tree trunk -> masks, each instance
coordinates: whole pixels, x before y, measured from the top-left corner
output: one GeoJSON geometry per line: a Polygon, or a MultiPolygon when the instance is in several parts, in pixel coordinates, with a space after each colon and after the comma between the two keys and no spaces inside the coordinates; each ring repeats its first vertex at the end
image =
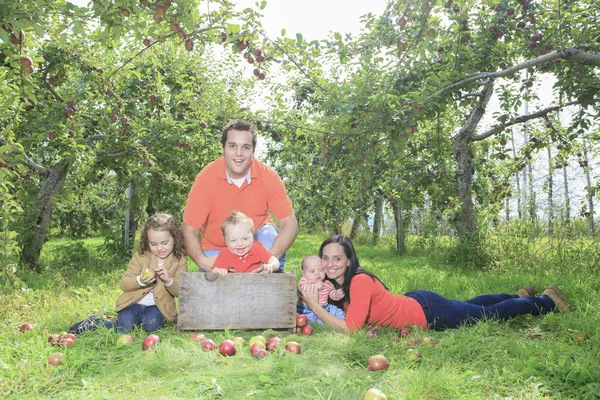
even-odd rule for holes
{"type": "Polygon", "coordinates": [[[571,217],[570,212],[570,197],[568,181],[566,167],[563,167],[563,178],[564,182],[565,198],[565,211],[566,225],[570,232],[571,217]]]}
{"type": "Polygon", "coordinates": [[[455,136],[454,143],[454,155],[457,163],[456,178],[456,185],[457,197],[461,205],[460,209],[454,217],[454,222],[458,236],[463,243],[474,246],[477,242],[477,230],[472,193],[472,179],[474,170],[469,150],[469,145],[472,139],[472,136],[485,112],[485,109],[493,93],[493,80],[485,85],[482,91],[482,101],[480,106],[475,108],[471,113],[467,121],[455,136]]]}
{"type": "Polygon", "coordinates": [[[553,194],[553,190],[552,161],[551,148],[547,146],[548,160],[548,164],[549,162],[548,169],[548,236],[552,237],[553,233],[554,213],[553,194]]]}
{"type": "Polygon", "coordinates": [[[361,217],[358,215],[356,215],[354,219],[351,227],[350,236],[349,236],[351,240],[355,240],[359,230],[361,221],[361,217]]]}
{"type": "Polygon", "coordinates": [[[383,196],[377,192],[375,203],[374,205],[375,209],[372,238],[372,244],[377,245],[380,237],[383,217],[383,196]]]}
{"type": "Polygon", "coordinates": [[[392,206],[394,217],[396,235],[397,255],[404,255],[406,251],[406,244],[405,225],[402,213],[402,211],[397,201],[394,205],[393,203],[392,206]]]}
{"type": "MultiPolygon", "coordinates": [[[[517,214],[519,219],[523,218],[522,217],[521,210],[521,203],[520,178],[518,168],[514,176],[515,177],[515,181],[517,196],[516,195],[517,203],[517,214]]],[[[517,155],[515,142],[514,138],[514,134],[511,130],[511,139],[513,154],[513,159],[517,160],[517,155]]],[[[508,207],[509,201],[509,197],[507,197],[507,209],[508,207]]],[[[508,213],[507,215],[507,222],[508,220],[508,213]]]]}
{"type": "Polygon", "coordinates": [[[587,187],[587,191],[586,195],[588,202],[588,211],[589,213],[587,217],[588,221],[589,233],[590,235],[594,235],[595,231],[594,220],[594,206],[593,202],[594,196],[594,191],[591,184],[590,169],[586,166],[589,164],[588,157],[587,147],[584,147],[584,159],[585,165],[584,169],[586,177],[587,187]]]}
{"type": "Polygon", "coordinates": [[[70,168],[70,163],[64,160],[51,167],[46,169],[46,173],[42,175],[42,182],[40,190],[36,200],[32,206],[29,215],[21,246],[21,264],[25,267],[39,273],[41,270],[39,263],[40,254],[46,238],[53,208],[53,197],[60,191],[64,184],[70,168]]]}

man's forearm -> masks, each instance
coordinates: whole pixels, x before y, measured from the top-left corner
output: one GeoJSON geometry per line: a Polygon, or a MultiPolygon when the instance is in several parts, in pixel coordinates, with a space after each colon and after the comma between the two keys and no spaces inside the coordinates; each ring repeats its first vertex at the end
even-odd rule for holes
{"type": "Polygon", "coordinates": [[[200,241],[198,237],[200,230],[189,226],[184,223],[182,229],[184,237],[184,246],[187,253],[200,269],[202,269],[209,272],[212,268],[212,264],[213,260],[205,256],[200,241]]]}
{"type": "Polygon", "coordinates": [[[291,247],[295,240],[298,235],[298,223],[296,218],[294,214],[279,221],[280,225],[280,230],[275,240],[271,249],[271,253],[276,257],[280,259],[283,254],[291,247]]]}

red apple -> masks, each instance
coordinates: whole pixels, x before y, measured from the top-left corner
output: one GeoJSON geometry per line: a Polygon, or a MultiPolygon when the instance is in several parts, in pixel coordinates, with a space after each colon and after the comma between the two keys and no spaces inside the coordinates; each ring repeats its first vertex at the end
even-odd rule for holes
{"type": "Polygon", "coordinates": [[[193,50],[194,46],[194,41],[191,39],[187,39],[184,43],[184,45],[187,51],[191,52],[193,50]]]}
{"type": "Polygon", "coordinates": [[[255,358],[263,358],[268,356],[268,352],[265,349],[259,348],[254,352],[252,353],[252,357],[255,358]]]}
{"type": "Polygon", "coordinates": [[[301,347],[299,343],[292,341],[291,342],[287,342],[285,345],[285,349],[289,352],[296,354],[300,354],[301,352],[301,347]]]}
{"type": "Polygon", "coordinates": [[[407,337],[411,332],[410,330],[405,328],[406,329],[401,329],[399,332],[399,336],[403,338],[407,337]]]}
{"type": "Polygon", "coordinates": [[[32,61],[30,57],[26,56],[27,57],[22,57],[20,60],[21,65],[25,68],[31,67],[32,65],[32,61]]]}
{"type": "Polygon", "coordinates": [[[145,350],[149,349],[156,346],[161,341],[159,336],[154,334],[150,334],[143,340],[142,344],[142,348],[145,350]]]}
{"type": "Polygon", "coordinates": [[[48,364],[54,366],[58,366],[63,364],[62,360],[63,356],[63,353],[53,353],[48,356],[48,361],[47,359],[48,364]]]}
{"type": "Polygon", "coordinates": [[[59,334],[51,334],[48,338],[48,343],[54,346],[59,344],[60,343],[61,337],[59,334]]]}
{"type": "Polygon", "coordinates": [[[73,345],[74,341],[74,340],[69,337],[61,337],[59,344],[62,345],[69,347],[73,345]]]}
{"type": "Polygon", "coordinates": [[[264,343],[260,342],[256,342],[251,345],[250,346],[250,350],[251,354],[257,353],[258,349],[265,349],[266,351],[266,347],[264,343]]]}
{"type": "Polygon", "coordinates": [[[124,8],[122,9],[121,10],[121,14],[126,17],[129,17],[130,15],[130,11],[124,8]]]}
{"type": "Polygon", "coordinates": [[[147,47],[151,45],[151,39],[146,37],[146,38],[143,39],[143,44],[147,47]]]}
{"type": "Polygon", "coordinates": [[[135,340],[133,336],[127,334],[123,334],[122,336],[121,334],[117,340],[117,344],[120,345],[124,345],[129,344],[134,342],[135,340]]]}
{"type": "Polygon", "coordinates": [[[261,342],[265,346],[267,341],[264,336],[260,335],[251,337],[248,344],[250,347],[251,345],[257,342],[261,342]]]}
{"type": "Polygon", "coordinates": [[[409,346],[415,346],[420,343],[420,339],[416,338],[411,338],[408,343],[409,346]]]}
{"type": "Polygon", "coordinates": [[[398,41],[397,45],[397,49],[400,51],[405,51],[406,49],[406,44],[401,40],[399,41],[398,41]]]}
{"type": "Polygon", "coordinates": [[[266,346],[266,350],[271,351],[275,351],[279,346],[281,339],[279,336],[272,336],[272,337],[268,339],[266,346]]]}
{"type": "Polygon", "coordinates": [[[366,333],[366,334],[368,338],[376,338],[378,337],[378,333],[377,329],[371,327],[370,329],[369,327],[366,333]]]}
{"type": "Polygon", "coordinates": [[[190,337],[191,340],[196,342],[201,343],[206,339],[206,336],[205,335],[201,333],[195,332],[190,337]]]}
{"type": "Polygon", "coordinates": [[[25,323],[21,325],[19,331],[22,332],[28,331],[33,329],[33,326],[29,323],[25,323]]]}
{"type": "Polygon", "coordinates": [[[312,335],[312,332],[313,330],[312,326],[307,324],[301,328],[301,333],[304,335],[312,335]]]}
{"type": "Polygon", "coordinates": [[[306,315],[300,314],[296,316],[296,326],[298,327],[302,327],[308,324],[308,318],[306,315]]]}
{"type": "Polygon", "coordinates": [[[67,333],[67,337],[72,339],[74,342],[77,338],[76,335],[72,333],[68,332],[70,333],[67,333]]]}
{"type": "Polygon", "coordinates": [[[389,367],[389,363],[385,356],[384,356],[380,354],[369,357],[369,358],[367,362],[368,369],[371,371],[378,371],[387,369],[389,367]]]}
{"type": "Polygon", "coordinates": [[[231,340],[229,339],[225,339],[227,340],[222,341],[219,346],[219,351],[221,355],[226,356],[232,356],[236,354],[236,347],[235,343],[231,340]]]}
{"type": "Polygon", "coordinates": [[[201,344],[204,349],[211,351],[216,349],[217,347],[216,343],[211,339],[210,339],[206,338],[208,339],[203,340],[201,344]]]}
{"type": "Polygon", "coordinates": [[[375,388],[368,389],[364,396],[364,400],[386,400],[388,399],[386,395],[381,391],[380,390],[375,388]]]}

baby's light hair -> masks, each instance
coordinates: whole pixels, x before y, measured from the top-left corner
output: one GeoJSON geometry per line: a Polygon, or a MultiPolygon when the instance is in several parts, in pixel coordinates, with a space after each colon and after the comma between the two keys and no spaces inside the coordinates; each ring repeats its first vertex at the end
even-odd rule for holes
{"type": "Polygon", "coordinates": [[[320,260],[320,258],[318,255],[314,254],[311,254],[304,257],[301,263],[301,270],[304,271],[305,263],[306,262],[314,258],[320,260]]]}
{"type": "Polygon", "coordinates": [[[183,254],[183,249],[184,241],[183,234],[178,224],[170,214],[163,213],[159,213],[150,217],[147,221],[140,236],[141,242],[141,246],[139,252],[140,255],[150,251],[150,247],[147,232],[151,229],[157,231],[168,231],[174,239],[173,252],[174,256],[179,260],[183,254]]]}
{"type": "Polygon", "coordinates": [[[233,225],[244,224],[248,224],[253,236],[255,232],[254,223],[252,219],[243,213],[238,210],[233,210],[230,214],[223,222],[221,225],[221,230],[225,238],[225,231],[226,227],[233,225]]]}

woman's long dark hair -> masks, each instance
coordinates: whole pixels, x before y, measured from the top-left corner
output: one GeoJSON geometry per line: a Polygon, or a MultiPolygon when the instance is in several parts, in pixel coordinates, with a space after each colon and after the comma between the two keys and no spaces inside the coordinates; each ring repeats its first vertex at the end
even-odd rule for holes
{"type": "MultiPolygon", "coordinates": [[[[349,261],[349,265],[344,274],[344,281],[341,287],[345,293],[345,297],[339,301],[333,302],[337,307],[342,307],[344,303],[350,303],[350,293],[349,289],[352,278],[357,274],[366,274],[382,283],[382,284],[387,291],[388,289],[378,277],[360,267],[360,263],[357,256],[355,249],[352,242],[348,237],[341,235],[335,235],[327,239],[321,244],[319,252],[319,257],[323,257],[323,251],[324,247],[335,242],[344,248],[344,252],[349,261]]],[[[337,289],[341,286],[336,282],[328,278],[327,280],[331,281],[337,289]]]]}

